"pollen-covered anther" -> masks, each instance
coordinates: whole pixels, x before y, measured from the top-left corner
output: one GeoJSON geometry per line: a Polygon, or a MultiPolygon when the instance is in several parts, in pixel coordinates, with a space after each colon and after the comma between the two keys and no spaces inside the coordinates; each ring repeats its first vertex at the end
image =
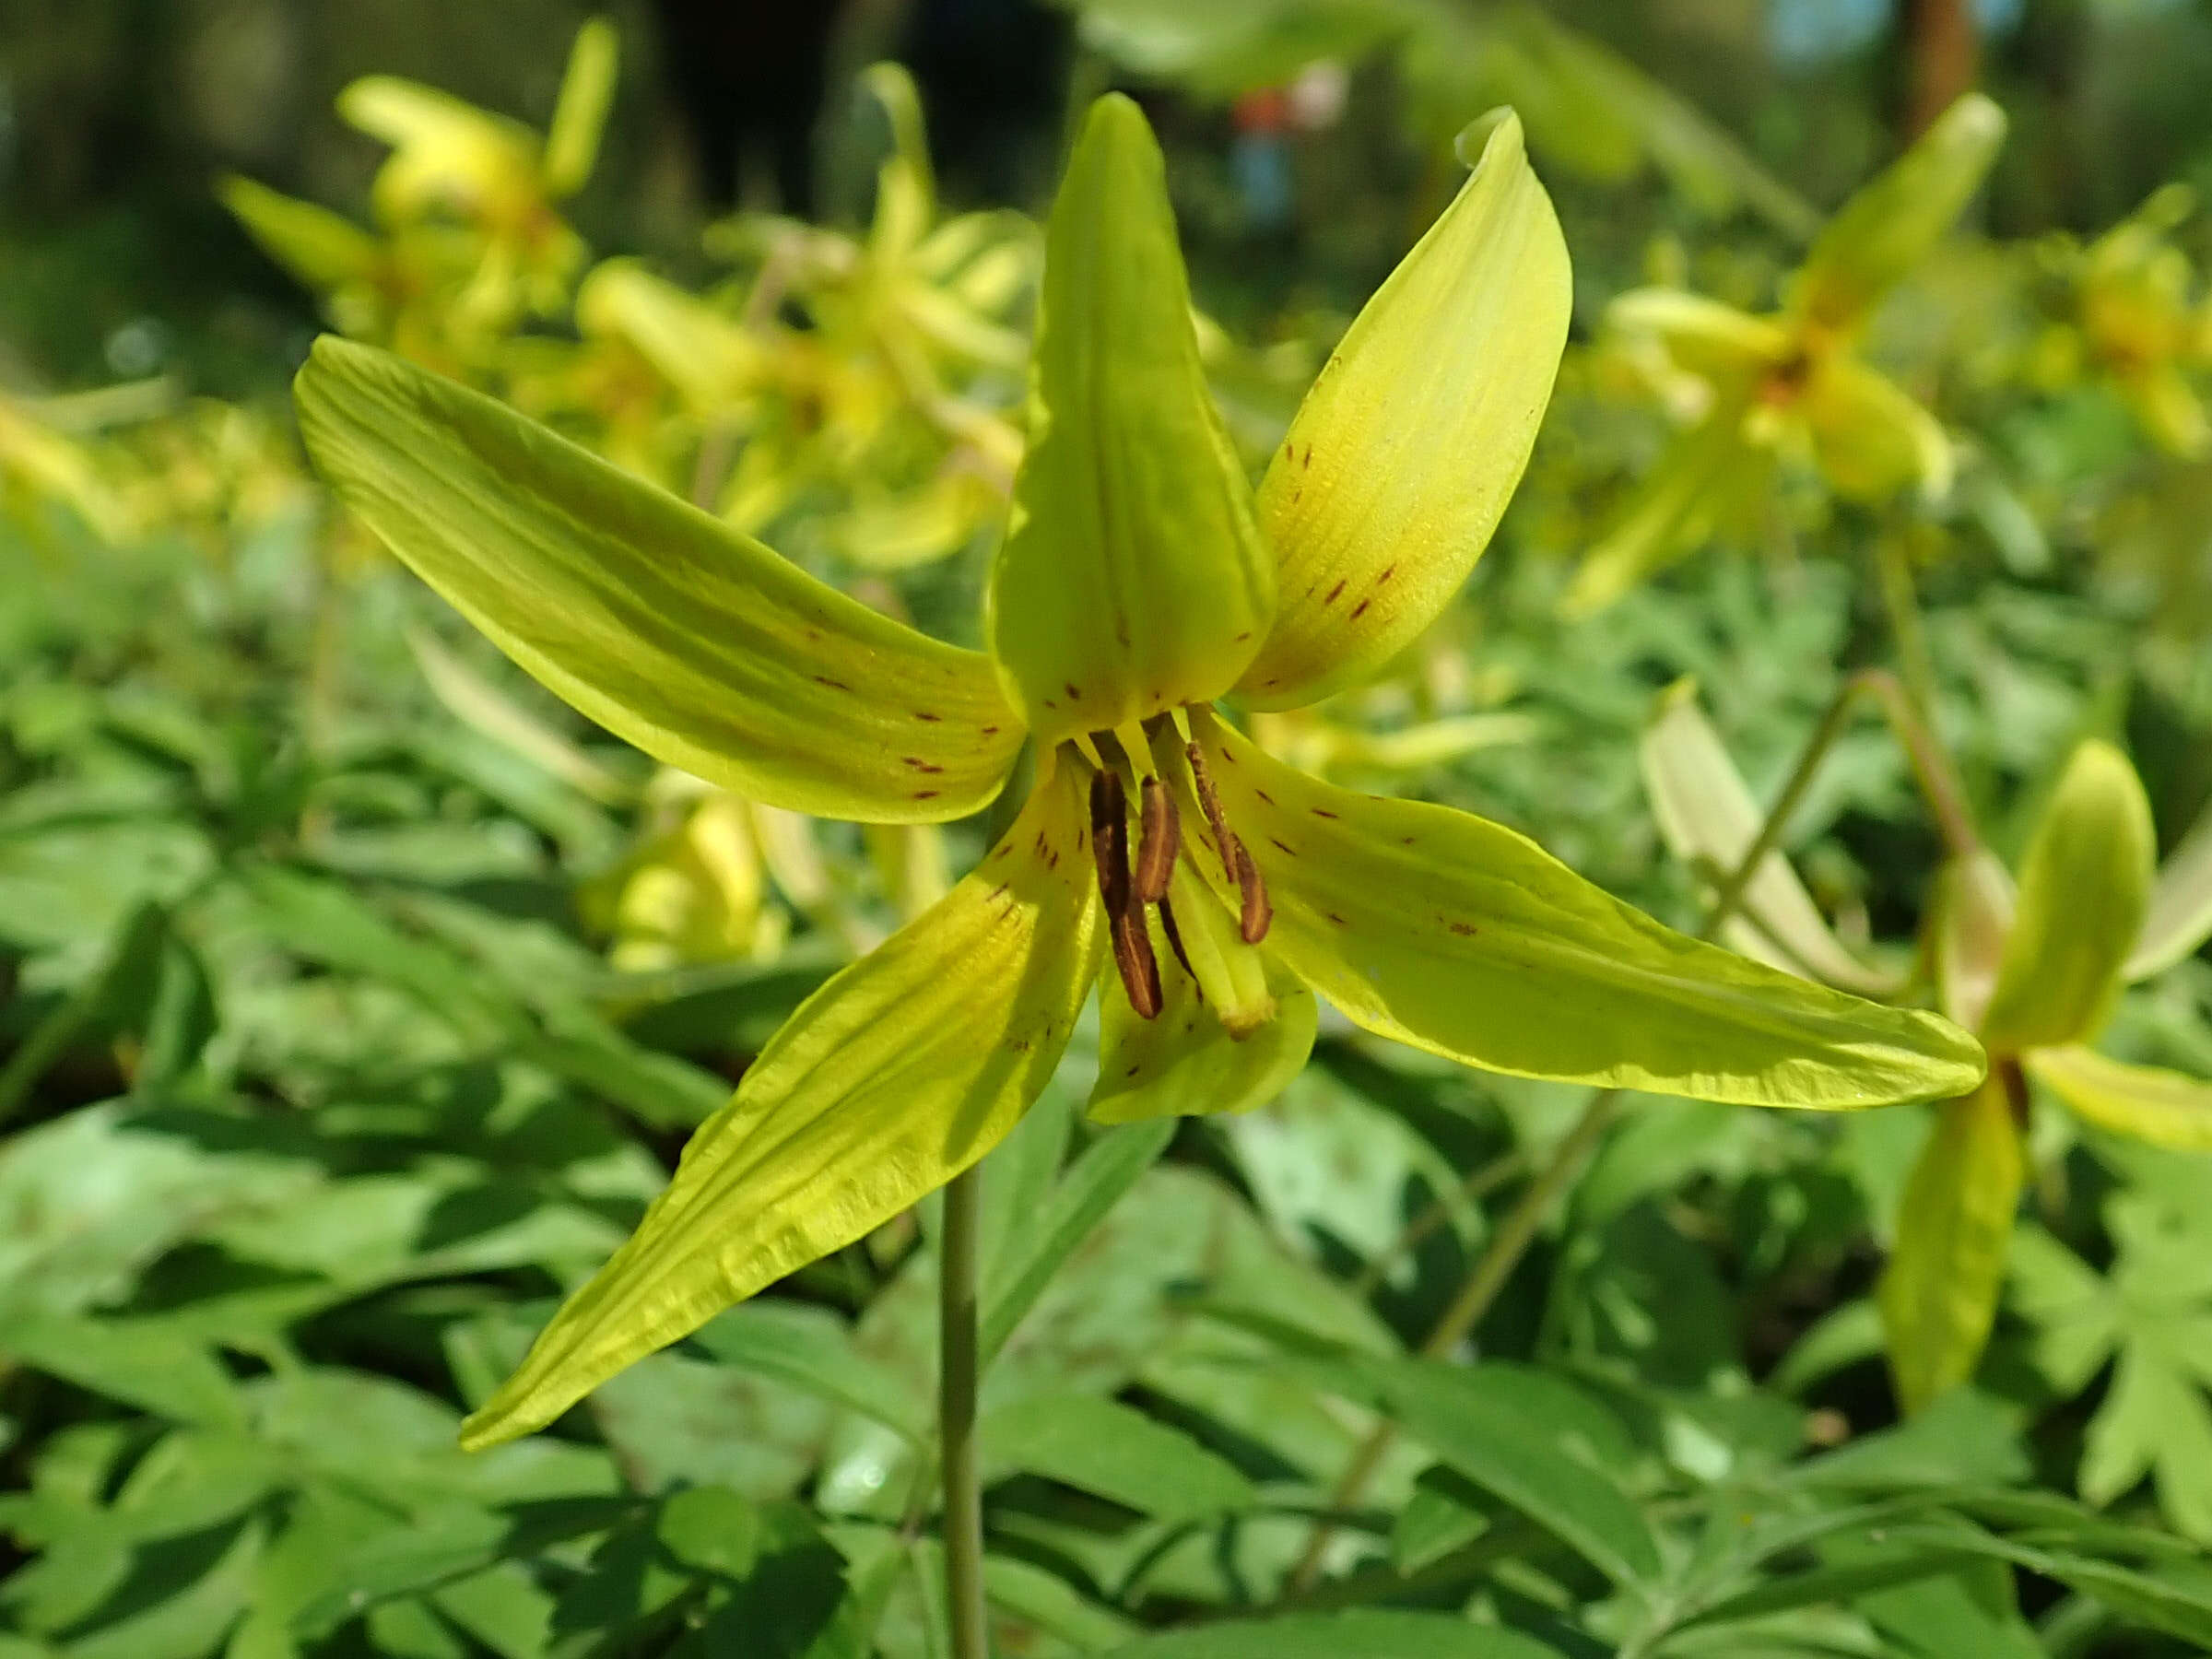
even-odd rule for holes
{"type": "Polygon", "coordinates": [[[1134,1010],[1146,1019],[1156,1018],[1162,1006],[1162,988],[1145,916],[1145,905],[1137,899],[1129,864],[1126,792],[1118,774],[1108,768],[1092,774],[1089,791],[1091,838],[1100,895],[1109,923],[1109,935],[1116,967],[1134,1010]]]}
{"type": "Polygon", "coordinates": [[[1240,935],[1246,944],[1257,944],[1265,938],[1272,920],[1272,906],[1262,877],[1244,844],[1228,824],[1201,746],[1194,740],[1184,747],[1194,789],[1220,853],[1227,879],[1237,886],[1240,895],[1240,935]]]}
{"type": "Polygon", "coordinates": [[[1158,903],[1165,898],[1181,844],[1180,814],[1172,795],[1158,777],[1144,778],[1140,793],[1140,842],[1135,875],[1135,898],[1142,904],[1158,903]]]}

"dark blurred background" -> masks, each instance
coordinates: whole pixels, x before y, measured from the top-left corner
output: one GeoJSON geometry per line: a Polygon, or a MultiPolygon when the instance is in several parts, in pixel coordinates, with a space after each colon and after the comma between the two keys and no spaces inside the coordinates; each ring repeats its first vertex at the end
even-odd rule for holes
{"type": "MultiPolygon", "coordinates": [[[[542,128],[575,26],[595,8],[575,0],[10,0],[0,11],[0,377],[65,388],[169,368],[212,393],[257,387],[312,319],[308,300],[253,250],[211,196],[213,180],[234,170],[359,217],[381,147],[335,118],[332,97],[362,73],[407,75],[542,128]]],[[[1568,0],[1543,9],[1624,55],[1718,122],[1774,173],[1824,208],[1889,154],[1932,105],[1977,79],[2009,108],[2015,127],[1988,206],[1995,230],[2105,225],[2168,178],[2212,187],[2212,0],[1568,0]]],[[[1091,51],[1069,14],[1030,0],[618,0],[623,84],[600,167],[574,212],[596,250],[685,258],[704,216],[739,203],[846,220],[865,210],[867,171],[850,160],[853,75],[878,55],[901,57],[921,80],[949,195],[1033,206],[1048,182],[1069,98],[1129,76],[1091,51]]],[[[1237,112],[1148,94],[1170,144],[1202,290],[1227,312],[1281,302],[1279,272],[1360,292],[1397,253],[1423,182],[1385,65],[1351,64],[1344,116],[1290,147],[1279,179],[1260,188],[1234,167],[1237,112]]],[[[1583,187],[1548,168],[1582,261],[1628,260],[1676,209],[1662,192],[1583,187]]]]}

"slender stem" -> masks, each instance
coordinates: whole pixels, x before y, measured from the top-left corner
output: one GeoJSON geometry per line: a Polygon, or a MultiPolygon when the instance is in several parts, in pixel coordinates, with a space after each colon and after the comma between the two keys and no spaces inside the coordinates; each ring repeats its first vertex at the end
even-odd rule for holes
{"type": "Polygon", "coordinates": [[[1958,857],[1979,848],[1980,837],[1961,782],[1947,750],[1908,689],[1893,675],[1878,670],[1862,670],[1847,683],[1846,693],[1875,698],[1911,762],[1921,792],[1935,818],[1947,853],[1958,857]]]}
{"type": "MultiPolygon", "coordinates": [[[[1564,1194],[1576,1181],[1618,1116],[1621,1089],[1607,1087],[1593,1093],[1578,1117],[1498,1227],[1454,1298],[1430,1331],[1418,1350],[1427,1359],[1447,1359],[1465,1340],[1494,1303],[1564,1194]]],[[[1864,698],[1883,696],[1880,681],[1896,689],[1896,681],[1887,677],[1854,676],[1837,692],[1751,842],[1713,894],[1698,937],[1709,941],[1735,912],[1763,860],[1773,852],[1856,704],[1864,698]]],[[[1395,1439],[1394,1424],[1380,1422],[1355,1453],[1328,1501],[1332,1512],[1355,1510],[1395,1439]]],[[[1335,1529],[1326,1522],[1317,1526],[1288,1582],[1293,1597],[1312,1589],[1335,1529]]]]}
{"type": "Polygon", "coordinates": [[[979,1364],[979,1298],[978,1243],[980,1171],[971,1167],[945,1187],[940,1254],[940,1438],[944,1500],[943,1535],[954,1659],[988,1659],[987,1618],[983,1591],[983,1546],[976,1435],[979,1364]]]}
{"type": "Polygon", "coordinates": [[[1933,723],[1937,703],[1937,681],[1910,560],[1910,552],[1902,536],[1888,530],[1877,532],[1876,548],[1879,589],[1898,654],[1900,676],[1924,721],[1933,723]]]}
{"type": "Polygon", "coordinates": [[[1517,1148],[1477,1167],[1456,1184],[1451,1194],[1438,1196],[1402,1229],[1389,1243],[1376,1253],[1349,1288],[1362,1300],[1381,1287],[1396,1262],[1447,1222],[1459,1206],[1480,1198],[1524,1171],[1527,1160],[1524,1153],[1517,1148]]]}

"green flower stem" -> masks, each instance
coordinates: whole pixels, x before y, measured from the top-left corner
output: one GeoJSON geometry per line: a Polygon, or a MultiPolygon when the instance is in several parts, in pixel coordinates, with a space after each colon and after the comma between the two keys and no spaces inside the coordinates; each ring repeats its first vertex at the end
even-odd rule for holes
{"type": "Polygon", "coordinates": [[[940,1436],[943,1496],[943,1535],[954,1659],[988,1659],[987,1617],[983,1591],[983,1550],[981,1496],[976,1441],[978,1384],[980,1380],[978,1246],[980,1170],[971,1167],[944,1188],[940,1259],[940,1436]]]}
{"type": "MultiPolygon", "coordinates": [[[[1554,1206],[1581,1174],[1618,1116],[1621,1089],[1597,1089],[1500,1225],[1459,1290],[1419,1347],[1423,1358],[1441,1359],[1455,1352],[1488,1311],[1547,1220],[1554,1206]]],[[[1910,708],[1893,709],[1890,702],[1904,700],[1895,678],[1877,672],[1852,676],[1832,700],[1746,853],[1712,894],[1699,937],[1709,941],[1735,912],[1760,865],[1774,849],[1813,782],[1823,761],[1861,701],[1878,700],[1894,722],[1912,719],[1910,708]]],[[[1357,1508],[1395,1439],[1394,1424],[1380,1422],[1355,1454],[1330,1498],[1328,1509],[1340,1513],[1357,1508]]],[[[1312,1588],[1335,1528],[1325,1521],[1317,1526],[1288,1583],[1294,1596],[1312,1588]]]]}
{"type": "Polygon", "coordinates": [[[1908,548],[1902,535],[1884,531],[1877,535],[1876,556],[1880,594],[1898,653],[1900,669],[1906,688],[1924,720],[1933,722],[1936,706],[1936,676],[1919,603],[1908,548]]]}

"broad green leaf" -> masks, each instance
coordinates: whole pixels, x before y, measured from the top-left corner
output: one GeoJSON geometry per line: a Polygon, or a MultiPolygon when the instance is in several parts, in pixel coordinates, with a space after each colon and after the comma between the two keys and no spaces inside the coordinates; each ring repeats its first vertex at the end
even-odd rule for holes
{"type": "MultiPolygon", "coordinates": [[[[1732,877],[1758,838],[1766,818],[1699,705],[1694,683],[1684,681],[1664,695],[1641,743],[1642,771],[1654,818],[1672,853],[1703,876],[1709,887],[1732,877]]],[[[1736,912],[1724,927],[1723,936],[1735,949],[1777,966],[1795,967],[1826,982],[1865,994],[1893,991],[1894,982],[1862,964],[1837,940],[1785,856],[1777,850],[1768,855],[1742,891],[1736,912]]]]}
{"type": "Polygon", "coordinates": [[[1486,1370],[1427,1361],[1371,1362],[1362,1367],[1382,1391],[1386,1415],[1457,1472],[1539,1524],[1618,1583],[1629,1584],[1655,1578],[1662,1569],[1658,1547],[1647,1520],[1617,1484],[1591,1460],[1566,1448],[1587,1435],[1581,1410],[1561,1410],[1542,1392],[1516,1386],[1511,1374],[1492,1388],[1486,1370]]]}
{"type": "Polygon", "coordinates": [[[1245,1509],[1255,1498],[1251,1482],[1232,1465],[1180,1431],[1116,1401],[1081,1394],[1034,1394],[991,1411],[984,1419],[982,1437],[986,1467],[1041,1475],[1164,1521],[1180,1521],[1245,1509]]]}
{"type": "Polygon", "coordinates": [[[1694,426],[1678,435],[1632,491],[1584,558],[1561,602],[1562,613],[1571,618],[1588,617],[1611,606],[1644,579],[1700,549],[1743,502],[1765,492],[1774,463],[1771,448],[1749,442],[1744,432],[1746,407],[1740,396],[1722,399],[1694,426]]]}
{"type": "Polygon", "coordinates": [[[586,20],[574,39],[546,140],[541,171],[547,194],[555,199],[575,194],[588,181],[596,160],[601,138],[616,91],[619,65],[619,38],[612,20],[599,16],[586,20]]]}
{"type": "Polygon", "coordinates": [[[2146,911],[2143,926],[2123,971],[2130,982],[2152,976],[2194,954],[2212,933],[2212,808],[2207,808],[2158,871],[2146,911]]]}
{"type": "Polygon", "coordinates": [[[2204,1382],[2147,1330],[2122,1349],[2110,1391],[2085,1435],[2077,1482],[2082,1498],[2101,1507],[2125,1494],[2147,1477],[2156,1477],[2160,1503],[2178,1529],[2201,1542],[2212,1538],[2212,1404],[2206,1399],[2204,1382]]]}
{"type": "Polygon", "coordinates": [[[243,1413],[228,1371],[207,1346],[164,1327],[159,1319],[98,1319],[12,1315],[0,1334],[0,1351],[18,1363],[65,1379],[88,1390],[179,1422],[241,1426],[243,1413]]]}
{"type": "Polygon", "coordinates": [[[1514,1631],[1472,1624],[1461,1618],[1433,1613],[1363,1610],[1326,1615],[1299,1615],[1267,1620],[1221,1622],[1159,1634],[1111,1651],[1108,1659],[1552,1659],[1560,1651],[1514,1631]]]}
{"type": "MultiPolygon", "coordinates": [[[[1516,833],[1467,814],[1421,803],[1362,796],[1317,782],[1278,762],[1209,716],[1198,722],[1228,822],[1247,844],[1274,900],[1266,948],[1365,1030],[1491,1071],[1625,1086],[1725,1102],[1833,1109],[1952,1095],[1972,1088],[1985,1065],[1973,1041],[1936,1017],[1872,1005],[1686,938],[1602,892],[1516,833]]],[[[1211,845],[1199,806],[1184,805],[1184,833],[1211,845]]],[[[1221,879],[1218,856],[1199,859],[1210,882],[1221,879]]]]}
{"type": "Polygon", "coordinates": [[[1277,624],[1240,688],[1260,708],[1300,706],[1371,672],[1428,628],[1462,584],[1486,546],[1524,468],[1553,386],[1571,304],[1568,253],[1548,198],[1525,160],[1520,120],[1507,110],[1488,116],[1463,135],[1462,152],[1480,151],[1458,195],[1363,309],[1307,394],[1259,489],[1258,516],[1280,564],[1277,624]]]}
{"type": "Polygon", "coordinates": [[[1175,1131],[1173,1121],[1159,1121],[1113,1130],[1100,1135],[1065,1173],[1040,1212],[1022,1217],[988,1268],[982,1300],[980,1351],[984,1366],[994,1359],[1060,1269],[1166,1148],[1175,1131]]]}
{"type": "Polygon", "coordinates": [[[861,1237],[973,1163],[1006,1135],[1050,1078],[1097,967],[1095,881],[1082,846],[1085,820],[1071,769],[1047,780],[985,863],[943,900],[810,996],[748,1069],[732,1100],[694,1135],[674,1178],[629,1241],[557,1314],[513,1378],[465,1425],[465,1444],[488,1446],[546,1425],[599,1382],[794,1269],[861,1237]]]}
{"type": "Polygon", "coordinates": [[[849,1332],[824,1310],[771,1300],[745,1303],[712,1319],[692,1335],[691,1342],[722,1363],[772,1379],[889,1427],[905,1440],[919,1444],[927,1429],[917,1403],[900,1382],[854,1349],[849,1332]]]}
{"type": "Polygon", "coordinates": [[[1908,1184],[1891,1255],[1877,1290],[1898,1394],[1907,1412],[1916,1412],[1972,1374],[1994,1323],[2024,1174],[2023,1150],[2010,1100],[2001,1080],[1991,1079],[1971,1095],[1940,1105],[1938,1124],[1908,1184]]]}
{"type": "Polygon", "coordinates": [[[2124,966],[2140,929],[2152,877],[2155,841],[2147,802],[2133,768],[2119,749],[2094,739],[2077,747],[2035,831],[2021,865],[2018,906],[1982,1033],[1993,1053],[2079,1042],[2100,1028],[2121,986],[2124,966]]]}
{"type": "Polygon", "coordinates": [[[1820,469],[1839,494],[1863,500],[1880,500],[1914,486],[1930,500],[1947,494],[1955,470],[1952,446],[1940,423],[1921,404],[1890,380],[1845,353],[1825,353],[1814,366],[1800,406],[1820,469]]]}
{"type": "MultiPolygon", "coordinates": [[[[1953,1659],[1971,1654],[1975,1659],[2046,1659],[2046,1651],[2021,1615],[2018,1604],[2015,1575],[2002,1563],[1984,1560],[1960,1563],[1942,1574],[1887,1585],[1852,1597],[1853,1604],[1897,1644],[1905,1659],[1953,1659]]],[[[1884,1545],[1867,1547],[1888,1555],[1884,1545]]]]}
{"type": "Polygon", "coordinates": [[[988,632],[1001,673],[1042,743],[1117,725],[1226,693],[1252,660],[1275,612],[1276,570],[1252,518],[1248,486],[1217,414],[1202,368],[1159,149],[1135,103],[1115,93],[1094,103],[1051,213],[1032,366],[1030,442],[1015,482],[1012,519],[991,581],[988,632]]]}
{"type": "Polygon", "coordinates": [[[888,822],[934,821],[967,815],[992,799],[1006,776],[1022,733],[984,658],[930,640],[836,593],[758,544],[493,402],[389,355],[323,337],[295,385],[302,433],[319,470],[352,511],[519,665],[582,712],[664,761],[772,805],[825,816],[888,822]]]}
{"type": "Polygon", "coordinates": [[[2082,1045],[2031,1050],[2022,1057],[2025,1069],[2082,1118],[2111,1132],[2181,1151],[2212,1151],[2212,1084],[2167,1069],[2133,1065],[2111,1059],[2082,1045]]]}
{"type": "Polygon", "coordinates": [[[1717,300],[1672,288],[1643,288],[1622,293],[1606,307],[1606,327],[1630,341],[1648,340],[1661,347],[1673,365],[1712,383],[1738,390],[1784,359],[1790,351],[1789,335],[1773,318],[1753,316],[1717,300]]]}
{"type": "Polygon", "coordinates": [[[1849,199],[1821,231],[1796,277],[1791,300],[1794,311],[1818,327],[1840,331],[1860,324],[1883,295],[1925,256],[1953,223],[1981,183],[2004,138],[2006,124],[2003,110],[1980,93],[1969,93],[1951,105],[1903,156],[1849,199]]]}
{"type": "MultiPolygon", "coordinates": [[[[1241,1037],[1225,1028],[1191,974],[1183,970],[1155,919],[1150,921],[1163,994],[1159,1016],[1147,1020],[1135,1013],[1118,976],[1102,976],[1100,986],[1100,1058],[1088,1113],[1096,1124],[1124,1124],[1162,1117],[1237,1113],[1263,1106],[1275,1099],[1303,1066],[1312,1050],[1318,1016],[1313,995],[1295,976],[1264,956],[1266,985],[1276,1003],[1273,1017],[1241,1037]]],[[[1213,894],[1180,870],[1172,900],[1186,938],[1206,921],[1197,907],[1220,908],[1213,894]]]]}

